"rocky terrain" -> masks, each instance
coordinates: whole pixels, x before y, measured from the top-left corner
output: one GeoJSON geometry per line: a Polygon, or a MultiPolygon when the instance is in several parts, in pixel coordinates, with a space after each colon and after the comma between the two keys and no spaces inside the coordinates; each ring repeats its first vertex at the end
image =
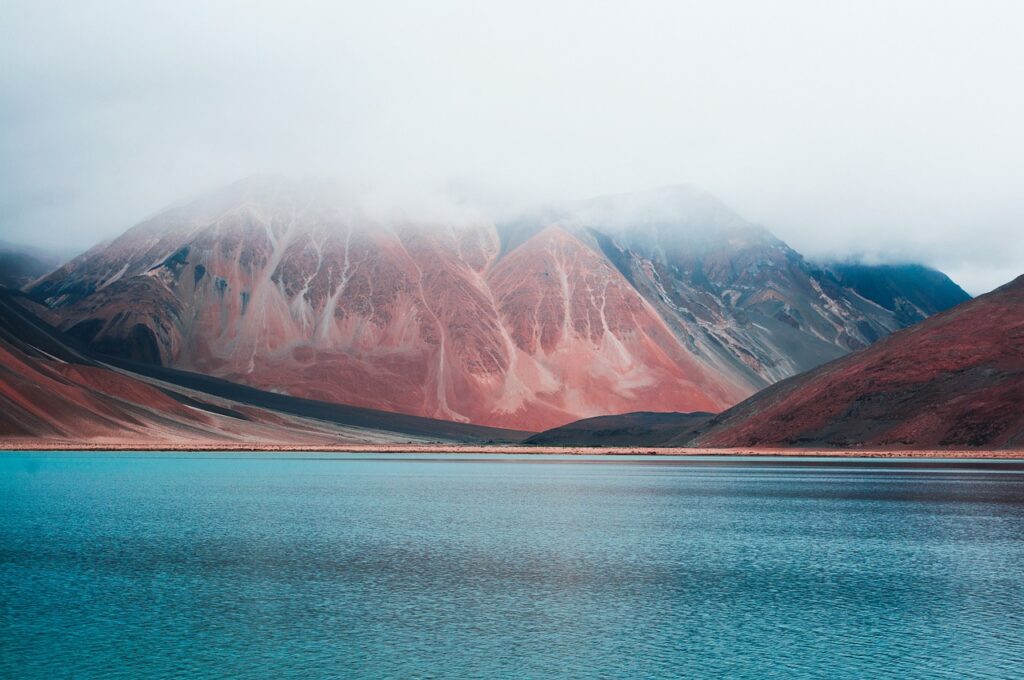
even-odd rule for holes
{"type": "Polygon", "coordinates": [[[106,448],[171,448],[192,447],[261,448],[287,446],[334,447],[361,444],[496,442],[518,440],[522,434],[297,399],[159,367],[145,366],[147,373],[135,373],[123,359],[110,362],[49,326],[29,311],[36,306],[16,294],[0,288],[0,438],[6,446],[37,448],[75,448],[83,446],[106,448]]]}
{"type": "Polygon", "coordinates": [[[1024,449],[1024,275],[1001,288],[889,336],[870,347],[773,386],[714,418],[698,437],[681,434],[670,445],[721,447],[814,447],[904,449],[1024,449]]]}
{"type": "Polygon", "coordinates": [[[255,178],[166,211],[77,258],[26,289],[55,323],[96,351],[144,363],[195,372],[298,397],[453,421],[537,431],[586,417],[632,411],[720,412],[768,385],[860,348],[969,296],[940,274],[928,269],[898,277],[880,269],[845,270],[809,262],[761,227],[746,222],[713,198],[686,186],[596,200],[508,220],[493,220],[471,210],[436,216],[374,213],[337,186],[255,178]]]}

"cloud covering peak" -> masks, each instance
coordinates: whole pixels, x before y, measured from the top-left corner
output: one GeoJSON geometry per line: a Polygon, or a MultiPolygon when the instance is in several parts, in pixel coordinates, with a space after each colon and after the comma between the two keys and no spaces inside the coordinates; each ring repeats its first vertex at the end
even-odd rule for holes
{"type": "Polygon", "coordinates": [[[1015,2],[708,3],[472,2],[218,2],[134,3],[112,0],[72,3],[9,0],[0,15],[0,239],[85,248],[172,202],[256,172],[303,173],[406,187],[465,181],[523,201],[568,200],[693,182],[811,256],[860,254],[885,261],[914,259],[942,268],[976,294],[1023,272],[1024,158],[1024,93],[1016,84],[1024,52],[1019,36],[1024,6],[1015,2]]]}

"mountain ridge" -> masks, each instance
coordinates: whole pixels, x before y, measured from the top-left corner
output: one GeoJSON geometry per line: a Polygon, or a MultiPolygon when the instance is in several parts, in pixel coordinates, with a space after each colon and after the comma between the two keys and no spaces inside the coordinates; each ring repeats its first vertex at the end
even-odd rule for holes
{"type": "Polygon", "coordinates": [[[746,222],[714,198],[690,188],[667,187],[648,195],[599,199],[515,220],[487,221],[471,210],[453,211],[451,221],[425,222],[368,212],[327,184],[308,187],[264,179],[242,182],[158,214],[105,245],[98,246],[33,285],[26,291],[55,314],[62,329],[108,353],[210,374],[257,387],[273,386],[295,395],[398,412],[536,431],[588,416],[636,410],[721,411],[771,383],[871,343],[907,322],[823,273],[761,227],[746,222]],[[666,210],[654,209],[667,194],[666,210]]]}
{"type": "Polygon", "coordinates": [[[723,447],[743,446],[930,448],[1010,448],[1024,446],[1024,297],[1024,275],[1001,287],[894,334],[869,347],[772,386],[712,419],[696,437],[682,435],[669,444],[723,447]]]}

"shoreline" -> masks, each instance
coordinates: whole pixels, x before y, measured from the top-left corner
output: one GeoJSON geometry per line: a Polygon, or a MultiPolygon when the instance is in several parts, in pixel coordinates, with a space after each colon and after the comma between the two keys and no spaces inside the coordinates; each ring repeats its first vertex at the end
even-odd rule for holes
{"type": "Polygon", "coordinates": [[[930,458],[1024,460],[1024,450],[924,449],[833,449],[811,448],[695,448],[543,446],[446,444],[340,444],[334,445],[310,444],[195,442],[172,442],[149,444],[119,441],[67,442],[69,441],[0,441],[0,452],[7,453],[36,451],[41,452],[94,451],[117,452],[229,452],[273,453],[284,452],[404,454],[411,453],[525,455],[577,455],[666,456],[686,457],[707,456],[722,457],[767,456],[845,458],[930,458]]]}

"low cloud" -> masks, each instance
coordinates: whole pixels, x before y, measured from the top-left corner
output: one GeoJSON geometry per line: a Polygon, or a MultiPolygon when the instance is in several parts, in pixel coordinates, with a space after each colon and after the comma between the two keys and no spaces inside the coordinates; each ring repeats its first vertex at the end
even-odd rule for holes
{"type": "Polygon", "coordinates": [[[1016,2],[703,3],[477,2],[296,2],[60,3],[8,0],[0,14],[0,239],[53,247],[85,247],[116,234],[165,205],[260,171],[311,174],[397,187],[482,185],[515,201],[570,200],[684,182],[700,186],[811,257],[862,255],[886,261],[919,260],[943,269],[975,294],[1023,272],[1024,92],[1017,84],[1024,48],[1019,38],[1024,6],[1016,2]]]}

